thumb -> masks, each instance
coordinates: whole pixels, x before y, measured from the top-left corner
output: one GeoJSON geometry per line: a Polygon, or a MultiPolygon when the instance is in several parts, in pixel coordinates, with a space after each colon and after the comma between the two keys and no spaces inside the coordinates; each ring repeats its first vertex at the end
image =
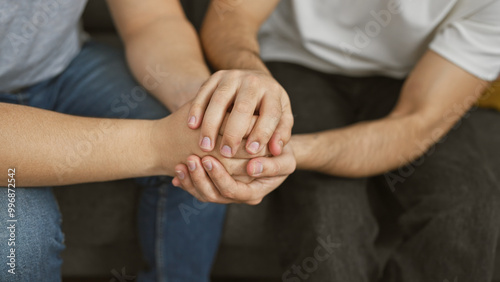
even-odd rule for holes
{"type": "Polygon", "coordinates": [[[285,154],[275,157],[261,157],[250,160],[247,166],[247,172],[250,176],[259,178],[266,177],[270,177],[288,175],[292,173],[295,170],[296,164],[294,157],[290,154],[285,154]]]}

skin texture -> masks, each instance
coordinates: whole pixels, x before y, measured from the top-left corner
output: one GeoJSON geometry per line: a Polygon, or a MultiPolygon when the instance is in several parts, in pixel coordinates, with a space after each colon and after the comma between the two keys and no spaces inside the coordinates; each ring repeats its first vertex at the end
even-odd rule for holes
{"type": "MultiPolygon", "coordinates": [[[[242,203],[252,205],[256,205],[260,203],[265,196],[277,187],[295,170],[296,164],[291,145],[285,146],[282,154],[271,158],[261,157],[255,158],[249,161],[243,174],[247,174],[256,178],[240,180],[237,176],[229,174],[218,160],[210,156],[201,158],[195,155],[189,156],[188,161],[194,162],[198,165],[192,169],[183,164],[176,166],[176,176],[173,181],[174,185],[181,187],[203,202],[230,203],[242,203]]],[[[226,159],[227,162],[232,163],[235,159],[226,159]]],[[[243,172],[239,171],[236,174],[238,175],[243,172]]]]}
{"type": "Polygon", "coordinates": [[[224,12],[220,10],[219,3],[213,2],[208,11],[201,33],[201,37],[204,44],[207,58],[216,69],[232,69],[217,72],[203,85],[195,98],[189,115],[188,124],[191,129],[202,128],[199,140],[200,147],[205,151],[219,150],[225,157],[233,157],[234,153],[240,148],[244,134],[249,128],[251,132],[243,146],[250,154],[255,154],[268,147],[273,155],[281,154],[282,149],[289,141],[293,124],[293,118],[289,98],[285,91],[271,75],[259,57],[259,45],[253,38],[257,35],[258,29],[279,1],[245,1],[237,4],[231,11],[224,12]],[[230,107],[231,111],[220,146],[215,146],[212,141],[220,130],[222,119],[230,107]],[[250,121],[254,113],[258,113],[258,119],[254,128],[250,127],[250,121]]]}
{"type": "Polygon", "coordinates": [[[144,1],[124,0],[107,0],[109,5],[115,24],[124,43],[128,63],[136,79],[140,83],[172,112],[179,108],[194,97],[199,88],[209,77],[210,73],[205,63],[196,31],[186,18],[178,0],[148,0],[144,1]],[[156,78],[152,78],[150,74],[152,70],[158,74],[156,78]]]}
{"type": "Polygon", "coordinates": [[[398,167],[406,163],[401,162],[401,157],[408,162],[413,160],[421,155],[449,131],[452,127],[481,96],[489,84],[475,77],[432,51],[427,51],[416,66],[405,83],[398,102],[394,110],[387,116],[378,120],[360,123],[340,129],[326,131],[314,134],[307,134],[294,137],[298,146],[295,148],[299,169],[320,171],[329,174],[350,177],[360,177],[376,175],[398,167]],[[424,146],[417,145],[414,140],[420,141],[429,140],[424,146]]]}
{"type": "MultiPolygon", "coordinates": [[[[387,116],[378,120],[362,122],[343,128],[308,134],[292,136],[289,146],[295,162],[287,162],[293,166],[279,162],[276,158],[258,158],[265,173],[258,175],[252,175],[254,160],[250,161],[247,167],[249,174],[259,179],[276,177],[276,181],[269,181],[264,184],[262,190],[269,192],[278,187],[284,177],[295,169],[295,163],[298,169],[318,171],[326,174],[349,177],[362,177],[376,175],[398,167],[418,157],[448,132],[453,126],[478,99],[490,83],[479,79],[435,53],[429,50],[421,58],[409,76],[403,88],[398,102],[394,110],[387,116]],[[423,140],[424,146],[417,145],[414,140],[423,140]]],[[[203,30],[202,38],[220,37],[216,40],[202,40],[212,65],[228,68],[237,68],[241,65],[250,65],[261,66],[263,62],[256,62],[255,56],[242,56],[239,61],[233,61],[231,55],[247,49],[237,42],[244,42],[250,46],[257,44],[257,39],[253,32],[258,29],[263,20],[254,16],[256,6],[260,7],[259,14],[267,16],[271,12],[264,8],[273,9],[272,4],[264,5],[263,1],[244,2],[224,19],[224,23],[203,30]],[[226,52],[212,51],[221,49],[225,48],[226,52]],[[229,37],[222,40],[223,35],[229,37]],[[244,16],[248,13],[253,16],[244,16]]],[[[222,197],[208,199],[214,202],[238,202],[250,198],[256,203],[265,195],[259,193],[241,198],[239,189],[246,189],[229,182],[222,183],[219,179],[228,177],[222,168],[214,167],[217,171],[217,177],[214,172],[209,173],[210,178],[203,178],[202,173],[186,175],[182,180],[177,177],[174,182],[189,191],[211,186],[216,188],[222,197]]],[[[212,26],[211,21],[217,21],[213,11],[207,15],[205,26],[212,26]]],[[[181,166],[175,170],[185,169],[181,166]]],[[[200,196],[201,200],[208,197],[200,196]]]]}
{"type": "MultiPolygon", "coordinates": [[[[62,185],[156,175],[173,175],[175,165],[186,160],[190,154],[202,154],[197,145],[199,133],[188,128],[186,124],[188,107],[185,111],[178,111],[166,118],[158,121],[124,120],[76,117],[23,106],[0,103],[0,138],[2,142],[0,149],[0,171],[5,171],[0,176],[0,183],[7,183],[7,169],[16,168],[16,185],[20,187],[62,185]],[[83,158],[78,152],[77,148],[89,140],[89,134],[99,135],[98,141],[91,141],[90,148],[83,158]]],[[[195,30],[186,19],[178,0],[109,0],[108,2],[115,22],[126,49],[127,60],[132,71],[139,82],[171,111],[175,111],[192,99],[203,82],[208,78],[210,74],[205,64],[195,30]],[[151,70],[159,74],[152,80],[151,70]]],[[[225,166],[230,171],[237,166],[232,163],[225,166]]]]}

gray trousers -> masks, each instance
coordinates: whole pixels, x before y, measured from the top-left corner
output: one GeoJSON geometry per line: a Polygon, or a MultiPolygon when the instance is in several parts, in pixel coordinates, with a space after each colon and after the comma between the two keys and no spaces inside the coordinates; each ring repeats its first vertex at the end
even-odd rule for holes
{"type": "MultiPolygon", "coordinates": [[[[500,224],[500,113],[484,109],[472,109],[443,139],[420,158],[397,170],[377,177],[354,179],[341,178],[308,171],[295,171],[282,186],[270,195],[273,205],[273,215],[283,268],[283,282],[314,281],[362,282],[366,281],[401,282],[474,282],[491,281],[500,224]]],[[[356,78],[321,73],[290,63],[272,62],[267,66],[290,95],[295,119],[294,133],[307,133],[343,127],[358,122],[385,117],[395,105],[404,81],[381,77],[356,78]]]]}

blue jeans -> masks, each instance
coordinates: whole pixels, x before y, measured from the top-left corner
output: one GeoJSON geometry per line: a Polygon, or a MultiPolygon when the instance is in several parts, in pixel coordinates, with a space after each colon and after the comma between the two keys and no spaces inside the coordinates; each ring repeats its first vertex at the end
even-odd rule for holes
{"type": "MultiPolygon", "coordinates": [[[[137,183],[143,187],[139,202],[138,223],[140,241],[148,268],[139,274],[138,281],[209,281],[210,271],[220,239],[225,212],[225,205],[201,203],[189,194],[171,184],[171,178],[161,176],[136,179],[137,183]]],[[[158,119],[166,116],[170,113],[153,97],[145,94],[145,90],[137,84],[128,69],[122,52],[91,41],[84,44],[81,51],[64,72],[57,76],[22,90],[18,93],[0,93],[0,102],[21,104],[73,115],[96,117],[140,119],[158,119]]],[[[15,252],[15,275],[8,272],[10,256],[9,237],[12,233],[7,228],[10,224],[7,209],[8,197],[6,188],[0,189],[0,201],[2,208],[0,212],[0,281],[60,281],[61,263],[60,253],[64,248],[64,236],[61,230],[61,215],[55,198],[50,187],[26,188],[17,187],[16,193],[15,252]]]]}

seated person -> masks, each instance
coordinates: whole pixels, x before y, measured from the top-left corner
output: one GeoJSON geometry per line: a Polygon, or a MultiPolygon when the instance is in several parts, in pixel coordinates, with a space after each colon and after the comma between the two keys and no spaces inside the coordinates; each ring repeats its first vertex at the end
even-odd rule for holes
{"type": "MultiPolygon", "coordinates": [[[[22,1],[0,2],[0,134],[2,142],[0,149],[0,186],[4,187],[0,196],[3,210],[0,214],[2,225],[0,235],[1,281],[60,281],[61,263],[60,254],[64,247],[64,237],[61,230],[61,216],[51,186],[134,178],[143,187],[139,205],[139,236],[148,268],[138,276],[138,281],[209,281],[209,275],[221,233],[225,210],[223,205],[207,203],[197,216],[186,220],[178,207],[183,204],[192,206],[195,198],[181,189],[171,186],[175,165],[183,161],[191,154],[209,155],[225,160],[218,152],[206,153],[198,147],[199,130],[190,130],[187,125],[189,102],[210,75],[203,58],[196,32],[184,15],[179,0],[109,0],[108,4],[125,48],[125,53],[88,39],[79,29],[78,22],[87,1],[22,1]]],[[[241,165],[232,167],[244,172],[245,158],[255,158],[243,150],[234,157],[241,159],[241,165]]],[[[212,142],[220,143],[220,137],[212,142]]],[[[249,179],[243,175],[240,180],[249,179]]]]}
{"type": "MultiPolygon", "coordinates": [[[[200,35],[208,60],[219,72],[210,78],[194,100],[189,115],[198,121],[205,117],[222,116],[233,100],[234,121],[227,121],[219,151],[234,152],[244,147],[249,153],[262,151],[264,145],[252,146],[254,136],[241,144],[241,137],[251,115],[270,105],[274,108],[273,125],[288,121],[293,108],[295,124],[291,141],[280,150],[279,137],[273,136],[269,145],[274,158],[258,157],[248,163],[246,171],[257,179],[247,184],[233,180],[218,159],[210,157],[191,156],[187,159],[205,166],[190,171],[184,164],[177,165],[174,183],[198,197],[221,203],[232,202],[259,203],[263,197],[281,185],[272,198],[273,213],[281,250],[283,281],[399,281],[404,282],[441,281],[491,281],[500,224],[500,199],[498,145],[500,141],[500,113],[473,106],[500,71],[500,0],[399,1],[257,0],[240,2],[225,12],[213,0],[200,35]],[[386,191],[383,195],[402,210],[397,222],[403,237],[385,262],[381,260],[373,245],[380,229],[371,208],[372,193],[367,193],[368,188],[386,191]]],[[[197,122],[190,128],[201,128],[201,136],[215,136],[219,124],[197,122]]]]}

